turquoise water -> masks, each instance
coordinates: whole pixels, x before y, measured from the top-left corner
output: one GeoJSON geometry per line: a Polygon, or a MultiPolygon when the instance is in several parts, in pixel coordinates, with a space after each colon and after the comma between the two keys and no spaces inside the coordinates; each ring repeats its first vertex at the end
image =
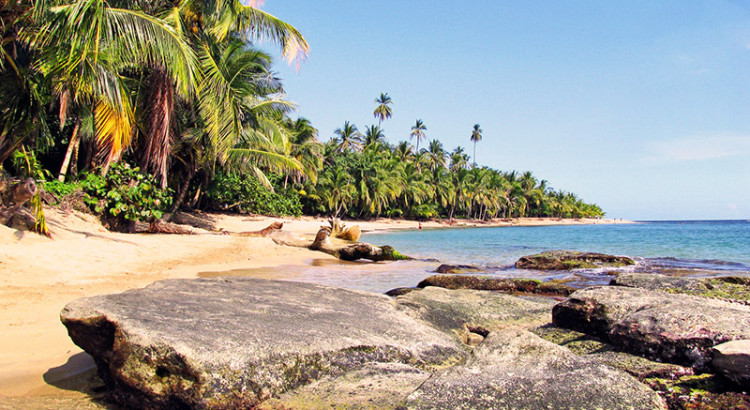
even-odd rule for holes
{"type": "Polygon", "coordinates": [[[547,250],[564,249],[624,255],[639,259],[644,264],[675,268],[722,270],[750,273],[750,221],[692,221],[644,222],[635,224],[526,227],[510,227],[461,229],[446,229],[396,232],[363,236],[362,241],[380,244],[390,244],[403,253],[419,258],[435,258],[446,263],[468,263],[493,268],[507,268],[522,256],[547,250]]]}
{"type": "Polygon", "coordinates": [[[414,287],[422,280],[434,274],[434,270],[442,263],[478,265],[485,270],[480,274],[505,278],[564,279],[572,286],[577,287],[609,283],[612,269],[579,270],[559,272],[546,272],[515,269],[514,264],[521,256],[557,249],[598,252],[630,256],[636,260],[638,264],[619,270],[661,273],[686,276],[750,275],[750,221],[679,221],[674,222],[647,222],[635,224],[522,227],[416,230],[362,235],[361,241],[381,245],[390,244],[403,253],[423,260],[372,263],[368,262],[341,262],[328,259],[315,261],[309,266],[296,266],[212,273],[207,275],[237,275],[267,277],[375,292],[383,292],[400,287],[414,287]]]}

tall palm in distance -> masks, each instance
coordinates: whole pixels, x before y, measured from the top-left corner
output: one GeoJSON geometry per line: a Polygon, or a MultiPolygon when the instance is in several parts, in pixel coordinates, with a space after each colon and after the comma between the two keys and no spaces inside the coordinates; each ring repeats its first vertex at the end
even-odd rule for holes
{"type": "Polygon", "coordinates": [[[427,129],[422,120],[418,118],[415,125],[411,127],[411,132],[410,136],[412,139],[416,139],[416,151],[420,150],[419,149],[419,142],[427,136],[424,131],[428,130],[427,129]]]}
{"type": "Polygon", "coordinates": [[[387,93],[381,93],[380,97],[374,100],[377,105],[373,113],[374,117],[378,119],[378,126],[380,127],[383,120],[391,118],[392,114],[392,108],[389,106],[392,104],[392,100],[387,93]]]}
{"type": "Polygon", "coordinates": [[[473,159],[474,167],[476,167],[476,143],[482,140],[482,134],[483,130],[481,129],[479,124],[475,124],[473,127],[472,133],[471,134],[470,139],[474,144],[474,152],[473,159]]]}

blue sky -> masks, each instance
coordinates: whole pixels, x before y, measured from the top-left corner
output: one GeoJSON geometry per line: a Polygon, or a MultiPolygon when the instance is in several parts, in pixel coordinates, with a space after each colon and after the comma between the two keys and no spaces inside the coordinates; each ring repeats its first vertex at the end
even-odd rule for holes
{"type": "Polygon", "coordinates": [[[750,1],[460,1],[303,1],[267,0],[261,8],[298,27],[311,46],[311,54],[298,71],[284,63],[272,47],[264,45],[277,59],[275,67],[283,81],[289,98],[299,104],[298,114],[311,120],[325,142],[348,120],[362,129],[377,122],[373,116],[374,99],[386,91],[393,100],[393,117],[382,125],[390,142],[406,140],[417,118],[425,121],[428,139],[439,139],[449,151],[460,145],[472,154],[469,138],[473,124],[481,124],[484,140],[477,145],[477,163],[503,170],[529,170],[555,188],[575,192],[586,201],[600,204],[609,217],[632,219],[750,219],[750,1]]]}

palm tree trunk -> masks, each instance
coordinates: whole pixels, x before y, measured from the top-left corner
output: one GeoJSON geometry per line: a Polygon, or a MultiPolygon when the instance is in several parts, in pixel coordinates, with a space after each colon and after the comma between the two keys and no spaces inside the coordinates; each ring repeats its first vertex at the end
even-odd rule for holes
{"type": "Polygon", "coordinates": [[[191,164],[188,169],[185,178],[180,186],[177,196],[169,212],[175,212],[180,208],[184,201],[188,193],[190,184],[197,170],[194,164],[191,164]]]}
{"type": "MultiPolygon", "coordinates": [[[[64,182],[66,177],[67,172],[70,164],[70,161],[74,151],[78,152],[77,149],[79,142],[79,135],[80,117],[76,121],[66,152],[58,177],[59,182],[64,182]]],[[[77,160],[77,154],[76,157],[77,160]]]]}
{"type": "Polygon", "coordinates": [[[474,167],[476,167],[476,141],[474,141],[473,156],[474,167]]]}

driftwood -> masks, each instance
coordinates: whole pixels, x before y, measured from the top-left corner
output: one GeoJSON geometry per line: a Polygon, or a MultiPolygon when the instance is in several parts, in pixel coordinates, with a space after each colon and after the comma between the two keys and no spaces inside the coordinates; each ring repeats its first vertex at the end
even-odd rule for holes
{"type": "Polygon", "coordinates": [[[362,259],[366,259],[374,261],[398,260],[411,259],[407,256],[401,254],[391,247],[387,246],[378,247],[367,243],[359,243],[337,247],[331,243],[329,238],[330,234],[329,230],[324,227],[319,230],[312,244],[308,246],[310,249],[324,252],[329,254],[342,260],[351,261],[362,259]]]}
{"type": "Polygon", "coordinates": [[[15,183],[6,178],[2,178],[0,185],[0,224],[17,227],[18,225],[25,229],[33,228],[36,220],[33,216],[22,208],[37,192],[37,186],[35,181],[31,178],[15,183]],[[30,228],[28,225],[29,218],[31,222],[30,228]]]}
{"type": "Polygon", "coordinates": [[[277,231],[280,231],[283,227],[283,222],[273,222],[272,224],[265,228],[261,230],[257,231],[251,231],[241,232],[233,235],[252,237],[265,237],[277,231]]]}
{"type": "Polygon", "coordinates": [[[150,223],[142,222],[135,222],[133,231],[136,233],[147,233],[170,234],[195,235],[199,233],[190,227],[178,224],[158,220],[150,223]]]}
{"type": "Polygon", "coordinates": [[[361,234],[360,226],[356,225],[347,228],[344,222],[343,222],[338,218],[329,218],[328,222],[330,226],[329,229],[331,236],[342,239],[354,242],[358,241],[361,234]]]}
{"type": "Polygon", "coordinates": [[[217,231],[219,230],[213,220],[209,216],[188,213],[184,212],[176,212],[169,215],[164,218],[167,222],[183,225],[188,225],[197,228],[204,229],[208,231],[217,231]]]}

